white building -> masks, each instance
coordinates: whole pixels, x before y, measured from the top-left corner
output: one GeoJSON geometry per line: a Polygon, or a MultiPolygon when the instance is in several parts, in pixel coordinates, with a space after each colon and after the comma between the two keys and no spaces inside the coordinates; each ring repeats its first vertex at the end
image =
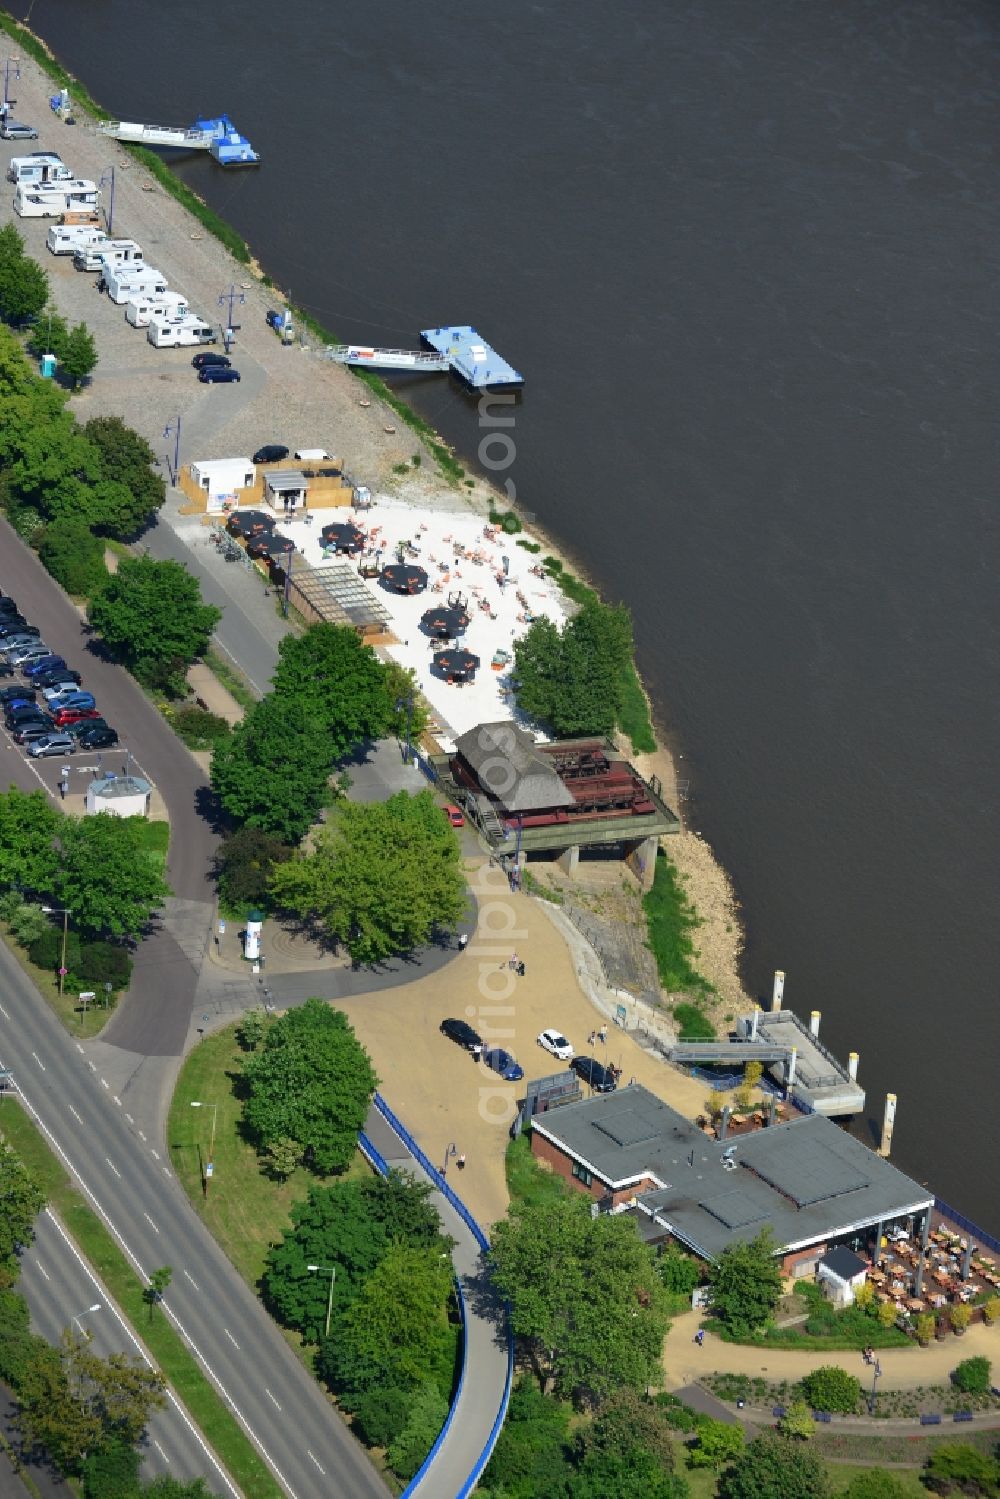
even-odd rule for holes
{"type": "Polygon", "coordinates": [[[87,814],[106,813],[121,817],[139,816],[148,817],[151,803],[151,785],[144,779],[133,775],[119,776],[110,774],[94,780],[88,786],[85,799],[85,810],[87,814]]]}
{"type": "Polygon", "coordinates": [[[194,461],[189,465],[192,484],[207,496],[207,510],[221,512],[226,501],[235,501],[239,490],[252,488],[255,482],[255,470],[253,462],[247,457],[194,461]]]}
{"type": "Polygon", "coordinates": [[[838,1306],[846,1306],[853,1303],[857,1289],[865,1282],[868,1267],[865,1261],[847,1247],[842,1245],[834,1247],[817,1262],[816,1279],[828,1299],[838,1306]]]}

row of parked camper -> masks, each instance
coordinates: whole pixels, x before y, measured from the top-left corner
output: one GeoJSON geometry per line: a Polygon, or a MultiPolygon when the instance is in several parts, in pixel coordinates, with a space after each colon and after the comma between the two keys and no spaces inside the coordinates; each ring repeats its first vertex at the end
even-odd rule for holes
{"type": "Polygon", "coordinates": [[[99,285],[117,305],[124,306],[126,319],[136,327],[146,328],[149,341],[155,347],[199,346],[217,342],[215,330],[191,310],[185,297],[169,290],[165,277],[158,269],[145,265],[142,247],[130,239],[114,240],[101,228],[96,212],[100,194],[94,184],[77,179],[54,152],[12,158],[7,178],[16,184],[15,209],[21,215],[58,217],[63,221],[49,229],[46,244],[54,255],[72,254],[76,270],[99,273],[99,285]]]}

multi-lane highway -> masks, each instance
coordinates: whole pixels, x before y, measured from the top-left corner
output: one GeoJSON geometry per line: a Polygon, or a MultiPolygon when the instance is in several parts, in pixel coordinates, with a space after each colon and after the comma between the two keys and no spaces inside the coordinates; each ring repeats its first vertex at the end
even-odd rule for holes
{"type": "Polygon", "coordinates": [[[328,1404],[319,1385],[298,1360],[196,1216],[180,1189],[158,1142],[144,1137],[84,1049],[66,1034],[4,946],[0,945],[0,1066],[11,1070],[22,1101],[138,1273],[146,1278],[153,1269],[169,1264],[174,1274],[162,1306],[282,1486],[297,1499],[333,1492],[341,1499],[380,1497],[387,1491],[365,1455],[328,1404]]]}

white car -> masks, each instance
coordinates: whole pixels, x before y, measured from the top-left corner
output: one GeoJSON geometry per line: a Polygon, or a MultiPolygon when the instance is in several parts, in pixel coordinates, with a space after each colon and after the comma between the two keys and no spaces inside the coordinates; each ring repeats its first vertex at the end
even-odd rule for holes
{"type": "Polygon", "coordinates": [[[572,1059],[574,1055],[574,1049],[572,1045],[558,1030],[549,1028],[542,1031],[537,1038],[537,1044],[561,1061],[567,1061],[572,1059]]]}

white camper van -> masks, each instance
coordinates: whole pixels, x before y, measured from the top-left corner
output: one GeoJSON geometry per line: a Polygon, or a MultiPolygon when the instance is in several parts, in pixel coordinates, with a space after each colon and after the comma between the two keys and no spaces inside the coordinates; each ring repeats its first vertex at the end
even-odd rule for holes
{"type": "Polygon", "coordinates": [[[88,271],[108,271],[127,263],[134,265],[143,265],[143,250],[134,240],[122,240],[109,240],[95,246],[84,246],[74,251],[74,265],[77,270],[88,271]]]}
{"type": "Polygon", "coordinates": [[[201,318],[192,313],[178,321],[164,322],[152,321],[147,330],[147,338],[154,347],[182,347],[215,343],[217,339],[216,331],[201,318]]]}
{"type": "Polygon", "coordinates": [[[157,269],[141,264],[127,263],[104,272],[105,288],[111,300],[118,305],[123,305],[137,294],[161,295],[167,291],[168,285],[162,273],[157,269]]]}
{"type": "Polygon", "coordinates": [[[109,236],[102,230],[89,226],[72,226],[54,225],[47,232],[46,243],[50,252],[56,255],[72,255],[78,248],[93,247],[109,243],[109,236]]]}
{"type": "Polygon", "coordinates": [[[8,180],[16,185],[21,183],[30,184],[41,184],[62,180],[72,180],[74,175],[71,169],[64,164],[58,154],[49,152],[37,152],[26,156],[12,158],[7,173],[8,180]]]}
{"type": "Polygon", "coordinates": [[[141,328],[148,327],[151,322],[177,322],[189,315],[189,305],[186,298],[177,293],[167,291],[156,296],[147,296],[143,294],[136,294],[126,302],[125,317],[133,326],[141,328]]]}
{"type": "Polygon", "coordinates": [[[61,217],[63,213],[85,209],[96,209],[99,201],[99,192],[96,184],[92,181],[76,178],[45,184],[18,183],[14,199],[14,210],[20,217],[61,217]]]}

